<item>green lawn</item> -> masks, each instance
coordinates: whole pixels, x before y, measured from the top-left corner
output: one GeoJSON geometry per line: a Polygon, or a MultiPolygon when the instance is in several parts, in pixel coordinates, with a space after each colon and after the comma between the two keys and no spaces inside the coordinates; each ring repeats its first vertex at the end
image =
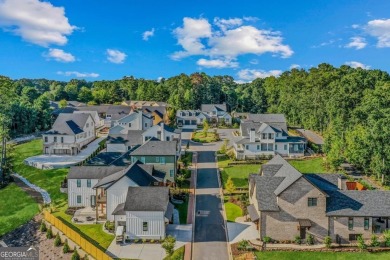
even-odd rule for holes
{"type": "Polygon", "coordinates": [[[183,204],[175,204],[175,208],[178,209],[179,213],[180,224],[187,224],[188,205],[188,203],[189,199],[187,195],[187,198],[183,204]]]}
{"type": "Polygon", "coordinates": [[[321,158],[313,158],[315,159],[298,160],[300,159],[294,160],[288,160],[289,163],[302,173],[325,173],[327,172],[323,165],[323,159],[321,158]]]}
{"type": "Polygon", "coordinates": [[[267,252],[256,252],[257,259],[278,260],[287,260],[291,259],[296,260],[335,260],[333,259],[340,260],[348,260],[353,259],[366,260],[364,259],[371,260],[369,259],[381,260],[390,259],[390,253],[366,253],[368,252],[362,253],[336,252],[310,252],[288,251],[290,252],[284,251],[269,251],[267,252]]]}
{"type": "Polygon", "coordinates": [[[207,136],[204,135],[203,131],[201,131],[193,133],[192,140],[196,142],[208,143],[213,142],[219,141],[218,140],[218,135],[217,135],[213,132],[207,132],[207,136]]]}
{"type": "Polygon", "coordinates": [[[52,201],[56,207],[62,207],[66,206],[67,202],[67,195],[60,192],[60,185],[64,178],[68,174],[68,169],[62,169],[42,170],[34,168],[35,167],[28,166],[23,163],[24,159],[33,156],[42,154],[42,140],[36,140],[15,146],[14,157],[14,172],[18,173],[27,179],[32,183],[46,190],[50,194],[52,201]]]}
{"type": "Polygon", "coordinates": [[[235,204],[230,202],[226,202],[225,205],[226,215],[227,217],[227,221],[231,222],[235,222],[235,220],[237,217],[241,217],[243,214],[243,212],[241,208],[235,204]]]}
{"type": "Polygon", "coordinates": [[[30,196],[14,183],[10,183],[6,188],[0,190],[0,199],[1,203],[0,210],[0,237],[3,235],[24,224],[34,217],[39,211],[38,204],[30,196]]]}

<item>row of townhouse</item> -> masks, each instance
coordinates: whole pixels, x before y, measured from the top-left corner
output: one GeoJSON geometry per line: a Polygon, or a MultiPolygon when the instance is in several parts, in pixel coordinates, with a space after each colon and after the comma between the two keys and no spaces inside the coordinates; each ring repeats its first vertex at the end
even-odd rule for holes
{"type": "Polygon", "coordinates": [[[262,166],[259,173],[250,175],[249,180],[249,202],[248,211],[251,221],[257,224],[260,240],[267,236],[279,241],[288,240],[293,240],[295,236],[299,235],[301,239],[305,239],[311,233],[318,241],[322,241],[327,236],[331,236],[333,243],[347,244],[356,241],[358,236],[362,235],[364,239],[370,239],[372,234],[380,234],[389,229],[390,207],[390,192],[377,190],[356,190],[356,182],[351,182],[342,174],[302,174],[278,154],[271,160],[262,166]]]}

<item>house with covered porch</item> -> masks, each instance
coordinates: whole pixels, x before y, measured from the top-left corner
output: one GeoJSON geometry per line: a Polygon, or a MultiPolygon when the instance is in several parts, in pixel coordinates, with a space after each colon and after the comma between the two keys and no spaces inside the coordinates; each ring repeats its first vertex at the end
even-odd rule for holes
{"type": "Polygon", "coordinates": [[[259,238],[270,237],[275,240],[293,240],[297,234],[303,239],[312,234],[316,240],[321,242],[327,236],[331,236],[333,243],[346,244],[355,242],[360,234],[366,240],[370,239],[372,234],[382,235],[383,231],[389,229],[390,205],[390,192],[386,191],[358,189],[356,183],[347,179],[343,174],[302,174],[277,154],[272,160],[262,166],[259,173],[250,175],[249,180],[249,202],[248,211],[251,221],[256,223],[259,234],[259,238]]]}

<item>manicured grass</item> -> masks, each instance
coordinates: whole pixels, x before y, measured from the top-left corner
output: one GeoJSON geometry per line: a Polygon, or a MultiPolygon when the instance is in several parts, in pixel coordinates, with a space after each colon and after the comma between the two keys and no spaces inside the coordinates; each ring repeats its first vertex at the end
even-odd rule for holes
{"type": "Polygon", "coordinates": [[[348,260],[353,259],[366,260],[364,259],[371,260],[369,259],[381,260],[390,259],[390,253],[366,253],[368,252],[360,253],[338,252],[310,252],[288,251],[267,251],[265,252],[256,252],[257,259],[263,259],[287,260],[291,259],[296,260],[294,259],[305,260],[335,260],[333,259],[342,260],[348,260]]]}
{"type": "Polygon", "coordinates": [[[26,223],[36,215],[39,211],[38,204],[30,196],[14,183],[10,183],[6,188],[0,189],[0,200],[1,204],[0,209],[0,237],[5,234],[26,223]]]}
{"type": "Polygon", "coordinates": [[[166,260],[183,260],[184,258],[185,251],[185,247],[183,246],[174,251],[175,252],[171,255],[173,256],[168,256],[163,259],[166,260]]]}
{"type": "Polygon", "coordinates": [[[251,164],[247,165],[239,165],[229,166],[223,169],[221,172],[223,184],[224,188],[229,177],[231,178],[237,189],[238,188],[247,188],[248,186],[248,178],[249,174],[258,173],[261,166],[262,165],[256,164],[251,164]]]}
{"type": "Polygon", "coordinates": [[[213,132],[207,132],[207,136],[204,135],[203,131],[201,131],[193,133],[192,140],[196,142],[200,142],[205,143],[215,142],[218,141],[218,134],[216,134],[213,132]]]}
{"type": "Polygon", "coordinates": [[[289,163],[302,173],[325,173],[327,172],[323,165],[323,159],[321,158],[313,158],[315,159],[295,160],[288,160],[289,163]]]}
{"type": "Polygon", "coordinates": [[[60,210],[52,214],[57,217],[61,217],[64,220],[70,225],[77,228],[78,229],[83,233],[98,243],[102,247],[106,249],[108,248],[114,238],[114,235],[107,234],[107,233],[103,231],[103,224],[86,224],[84,225],[80,224],[76,224],[71,221],[72,216],[65,214],[64,210],[60,210]]]}
{"type": "Polygon", "coordinates": [[[226,215],[227,217],[227,221],[231,222],[235,222],[235,220],[237,217],[241,217],[243,214],[243,212],[241,208],[235,204],[230,202],[226,202],[225,205],[226,215]]]}
{"type": "Polygon", "coordinates": [[[14,157],[14,172],[18,173],[27,179],[32,183],[46,190],[50,194],[52,201],[56,207],[64,207],[67,203],[67,195],[60,192],[60,185],[64,178],[67,174],[69,170],[65,169],[42,170],[26,165],[22,162],[27,158],[33,156],[42,154],[42,140],[38,139],[40,140],[36,140],[15,146],[14,157]]]}
{"type": "Polygon", "coordinates": [[[179,216],[180,224],[187,224],[188,205],[188,203],[189,199],[187,195],[187,197],[184,203],[182,204],[175,204],[175,208],[179,211],[179,216]]]}

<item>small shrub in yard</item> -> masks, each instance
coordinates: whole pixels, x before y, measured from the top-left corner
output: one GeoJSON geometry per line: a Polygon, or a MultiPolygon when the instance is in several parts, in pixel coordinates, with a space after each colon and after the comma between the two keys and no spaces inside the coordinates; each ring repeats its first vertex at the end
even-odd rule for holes
{"type": "Polygon", "coordinates": [[[371,241],[370,245],[373,247],[379,247],[380,245],[380,243],[377,236],[374,234],[371,236],[371,241]]]}
{"type": "Polygon", "coordinates": [[[70,251],[69,244],[68,245],[68,241],[66,238],[64,244],[63,249],[63,253],[66,254],[70,251]]]}
{"type": "Polygon", "coordinates": [[[301,242],[301,239],[299,235],[296,235],[294,238],[294,243],[299,244],[301,244],[302,240],[301,242]]]}
{"type": "Polygon", "coordinates": [[[59,247],[61,244],[61,239],[58,231],[55,237],[54,244],[54,246],[59,247]]]}
{"type": "Polygon", "coordinates": [[[135,238],[134,243],[138,243],[139,241],[139,239],[136,239],[135,238]]]}
{"type": "Polygon", "coordinates": [[[85,255],[83,259],[84,260],[89,260],[89,259],[88,255],[85,255]]]}
{"type": "Polygon", "coordinates": [[[46,225],[44,221],[41,221],[40,230],[42,232],[46,232],[47,230],[47,229],[46,225]]]}
{"type": "Polygon", "coordinates": [[[249,243],[248,241],[243,239],[243,240],[240,241],[238,245],[238,249],[241,250],[245,250],[246,248],[249,244],[249,243]]]}
{"type": "Polygon", "coordinates": [[[146,243],[148,241],[146,239],[142,239],[142,243],[146,243]]]}
{"type": "Polygon", "coordinates": [[[357,245],[360,250],[361,251],[365,250],[367,247],[367,245],[366,245],[364,240],[362,236],[363,235],[359,235],[357,238],[357,245]]]}
{"type": "Polygon", "coordinates": [[[162,244],[162,248],[164,248],[166,252],[167,255],[170,256],[173,254],[176,241],[176,239],[172,236],[167,236],[164,240],[162,244]]]}
{"type": "Polygon", "coordinates": [[[79,255],[77,250],[75,246],[74,249],[74,251],[72,255],[71,260],[80,260],[80,255],[79,255]]]}
{"type": "Polygon", "coordinates": [[[155,241],[156,240],[152,239],[151,238],[150,243],[155,243],[155,241]]]}
{"type": "Polygon", "coordinates": [[[384,242],[384,243],[386,247],[390,247],[390,230],[387,230],[383,232],[384,242]]]}
{"type": "Polygon", "coordinates": [[[314,236],[310,234],[306,237],[306,241],[308,245],[313,245],[314,243],[314,236]]]}
{"type": "Polygon", "coordinates": [[[326,236],[324,239],[324,243],[326,248],[331,248],[332,240],[330,236],[326,236]]]}
{"type": "Polygon", "coordinates": [[[50,226],[48,230],[47,229],[46,238],[48,239],[52,239],[53,238],[53,234],[51,226],[50,226]]]}
{"type": "Polygon", "coordinates": [[[272,238],[268,236],[264,236],[263,238],[263,242],[266,243],[271,243],[272,242],[272,238]]]}

